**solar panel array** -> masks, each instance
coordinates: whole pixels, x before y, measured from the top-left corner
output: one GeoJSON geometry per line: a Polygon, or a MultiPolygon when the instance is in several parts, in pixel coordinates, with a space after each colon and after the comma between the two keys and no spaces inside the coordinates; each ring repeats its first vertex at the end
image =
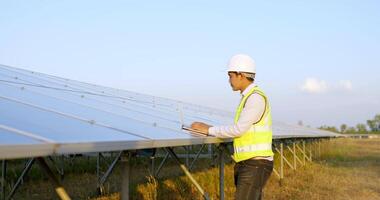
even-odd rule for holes
{"type": "MultiPolygon", "coordinates": [[[[0,64],[0,159],[9,159],[62,154],[153,148],[222,142],[222,140],[214,137],[203,137],[195,136],[181,129],[183,124],[188,125],[195,121],[202,121],[213,125],[230,124],[233,118],[232,113],[224,111],[174,100],[91,84],[7,66],[0,64]]],[[[334,133],[320,130],[274,122],[274,138],[313,137],[336,137],[334,133]]]]}

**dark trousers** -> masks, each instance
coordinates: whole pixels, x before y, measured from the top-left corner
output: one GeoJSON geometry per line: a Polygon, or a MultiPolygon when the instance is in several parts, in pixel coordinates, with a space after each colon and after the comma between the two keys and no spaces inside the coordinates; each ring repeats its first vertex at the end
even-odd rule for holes
{"type": "Polygon", "coordinates": [[[262,159],[251,159],[243,161],[236,163],[234,170],[234,178],[236,189],[235,196],[235,200],[262,200],[262,191],[266,183],[272,172],[273,168],[273,161],[266,160],[262,159]]]}

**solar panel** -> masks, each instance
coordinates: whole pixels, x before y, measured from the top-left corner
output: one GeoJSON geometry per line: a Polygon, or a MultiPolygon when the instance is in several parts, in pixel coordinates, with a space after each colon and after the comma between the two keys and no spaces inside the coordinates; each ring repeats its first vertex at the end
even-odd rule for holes
{"type": "MultiPolygon", "coordinates": [[[[223,140],[212,137],[197,137],[181,129],[183,124],[189,124],[194,121],[201,121],[211,124],[218,125],[232,123],[233,114],[225,111],[163,98],[81,82],[7,66],[0,64],[0,159],[18,158],[50,155],[52,154],[94,152],[164,147],[223,142],[223,140]]],[[[337,134],[320,130],[274,122],[273,126],[274,138],[311,137],[333,137],[337,134]]]]}

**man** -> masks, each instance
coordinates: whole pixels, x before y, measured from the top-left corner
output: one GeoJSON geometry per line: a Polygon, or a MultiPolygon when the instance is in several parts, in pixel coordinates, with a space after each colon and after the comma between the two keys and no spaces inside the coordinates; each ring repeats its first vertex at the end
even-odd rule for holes
{"type": "Polygon", "coordinates": [[[213,126],[200,122],[194,122],[191,126],[191,128],[216,137],[225,138],[233,138],[234,153],[233,157],[236,163],[234,170],[234,174],[236,190],[235,197],[236,200],[258,200],[262,198],[262,190],[270,175],[273,169],[272,134],[272,126],[271,111],[267,97],[264,93],[254,82],[256,71],[255,61],[247,55],[238,54],[231,58],[228,65],[228,70],[229,82],[233,90],[241,92],[242,98],[236,112],[234,124],[223,126],[213,126]]]}

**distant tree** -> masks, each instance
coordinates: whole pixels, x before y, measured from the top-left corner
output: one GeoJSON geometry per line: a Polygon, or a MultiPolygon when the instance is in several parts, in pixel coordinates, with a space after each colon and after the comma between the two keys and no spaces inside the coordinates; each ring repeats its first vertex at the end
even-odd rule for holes
{"type": "Polygon", "coordinates": [[[378,114],[371,120],[367,120],[367,124],[370,129],[370,131],[374,132],[379,131],[380,131],[380,114],[378,114]]]}
{"type": "Polygon", "coordinates": [[[376,129],[376,131],[380,131],[380,114],[377,114],[374,118],[376,129]]]}
{"type": "Polygon", "coordinates": [[[367,133],[367,129],[365,124],[357,124],[357,126],[356,127],[358,132],[361,133],[367,133]]]}
{"type": "Polygon", "coordinates": [[[339,133],[338,129],[336,127],[332,126],[328,126],[324,125],[324,126],[319,127],[319,129],[330,131],[334,132],[339,133]]]}
{"type": "Polygon", "coordinates": [[[353,127],[348,127],[346,131],[346,133],[351,133],[352,134],[357,133],[356,129],[353,127]]]}
{"type": "Polygon", "coordinates": [[[370,131],[375,132],[373,131],[378,131],[376,130],[377,128],[374,120],[367,120],[367,124],[370,129],[370,131]]]}
{"type": "MultiPolygon", "coordinates": [[[[334,126],[330,126],[324,125],[319,127],[319,129],[326,130],[339,133],[345,133],[349,134],[349,133],[353,134],[358,133],[365,133],[380,134],[380,114],[376,114],[373,119],[368,120],[367,119],[366,124],[362,123],[357,124],[355,127],[349,127],[345,124],[342,124],[340,127],[340,131],[335,127],[334,126]],[[369,129],[366,128],[368,127],[369,129]]],[[[298,125],[303,125],[303,122],[300,120],[298,123],[298,125]]]]}
{"type": "Polygon", "coordinates": [[[299,120],[298,123],[299,126],[303,126],[303,121],[301,120],[299,120]]]}
{"type": "Polygon", "coordinates": [[[342,124],[340,127],[340,131],[341,133],[345,133],[347,129],[347,125],[346,124],[342,124]]]}

